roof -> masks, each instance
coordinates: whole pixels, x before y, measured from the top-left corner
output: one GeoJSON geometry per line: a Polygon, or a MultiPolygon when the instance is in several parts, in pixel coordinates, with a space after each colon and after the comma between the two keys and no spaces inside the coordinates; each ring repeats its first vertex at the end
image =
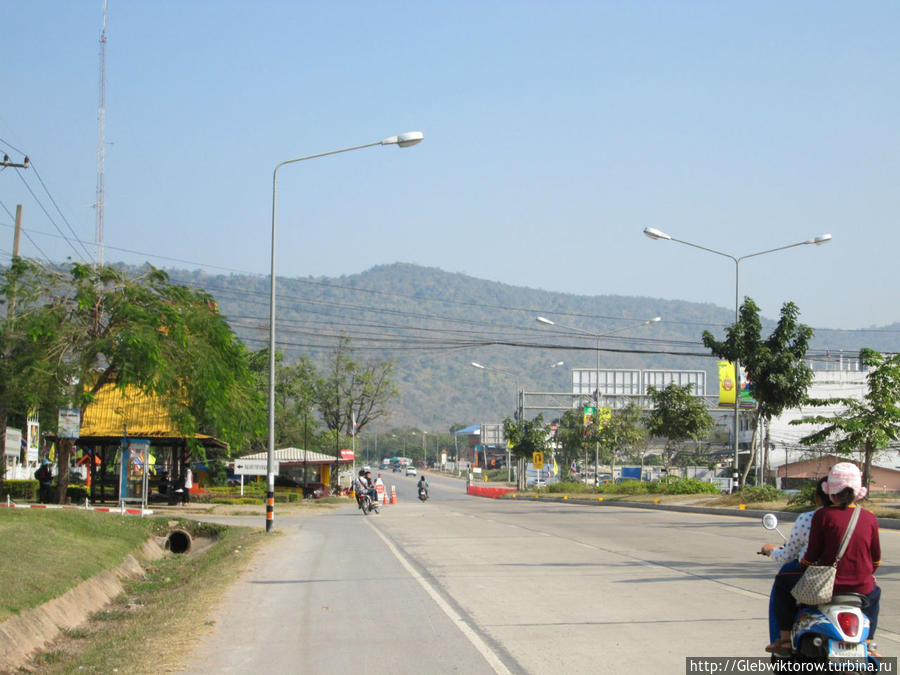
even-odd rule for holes
{"type": "MultiPolygon", "coordinates": [[[[171,417],[158,397],[142,392],[138,387],[126,386],[124,390],[110,384],[102,387],[91,404],[86,407],[80,430],[80,440],[98,442],[118,442],[126,435],[131,438],[144,438],[154,441],[164,440],[178,444],[186,438],[176,427],[171,417]]],[[[211,436],[199,434],[193,436],[203,445],[210,446],[227,447],[225,443],[211,436]]]]}
{"type": "Polygon", "coordinates": [[[469,435],[480,434],[480,425],[473,425],[457,431],[454,433],[458,435],[462,434],[465,435],[469,435]]]}
{"type": "MultiPolygon", "coordinates": [[[[353,459],[336,459],[333,455],[329,455],[321,453],[297,448],[289,447],[290,448],[276,449],[274,452],[274,459],[283,465],[298,464],[351,464],[353,459]]],[[[262,460],[267,459],[268,455],[267,451],[241,456],[239,459],[258,460],[262,460]]]]}

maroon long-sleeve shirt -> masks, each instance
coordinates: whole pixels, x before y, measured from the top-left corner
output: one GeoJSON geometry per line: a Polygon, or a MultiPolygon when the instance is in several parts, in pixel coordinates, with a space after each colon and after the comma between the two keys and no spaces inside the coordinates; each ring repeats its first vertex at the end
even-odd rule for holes
{"type": "Polygon", "coordinates": [[[834,587],[834,593],[849,592],[868,594],[874,589],[874,573],[881,561],[881,553],[877,519],[873,513],[855,506],[844,508],[834,505],[817,510],[812,519],[808,548],[801,561],[804,566],[813,564],[824,565],[832,565],[836,557],[845,531],[855,508],[860,508],[860,515],[846,551],[838,565],[834,587]]]}

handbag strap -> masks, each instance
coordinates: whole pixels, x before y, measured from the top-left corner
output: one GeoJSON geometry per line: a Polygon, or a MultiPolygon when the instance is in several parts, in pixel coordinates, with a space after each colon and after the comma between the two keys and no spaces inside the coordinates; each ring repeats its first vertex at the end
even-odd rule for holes
{"type": "Polygon", "coordinates": [[[854,508],[853,513],[843,536],[842,542],[833,565],[836,568],[839,562],[843,556],[849,544],[849,542],[858,521],[861,507],[857,505],[854,508]]]}

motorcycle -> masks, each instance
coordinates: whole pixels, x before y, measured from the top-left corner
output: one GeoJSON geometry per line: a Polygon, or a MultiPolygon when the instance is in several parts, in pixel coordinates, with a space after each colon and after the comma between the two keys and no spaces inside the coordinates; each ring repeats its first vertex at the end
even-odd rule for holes
{"type": "MultiPolygon", "coordinates": [[[[831,601],[817,606],[798,606],[791,633],[791,654],[772,654],[772,662],[810,662],[831,664],[845,670],[868,670],[870,663],[877,671],[879,664],[877,658],[869,654],[867,642],[870,624],[869,619],[861,610],[868,605],[868,598],[860,593],[835,594],[831,601]]],[[[787,539],[778,528],[778,519],[773,513],[766,513],[762,519],[763,527],[768,530],[776,530],[786,543],[787,539]]]]}
{"type": "Polygon", "coordinates": [[[418,498],[423,502],[425,502],[428,498],[428,493],[427,491],[424,487],[420,487],[418,491],[418,498]]]}
{"type": "Polygon", "coordinates": [[[379,505],[376,500],[373,500],[368,493],[364,493],[359,496],[359,507],[365,516],[374,511],[376,514],[380,513],[379,505]]]}

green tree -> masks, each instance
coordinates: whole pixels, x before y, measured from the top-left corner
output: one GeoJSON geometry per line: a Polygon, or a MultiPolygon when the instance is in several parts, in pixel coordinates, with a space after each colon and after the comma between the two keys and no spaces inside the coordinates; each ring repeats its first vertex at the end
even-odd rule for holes
{"type": "Polygon", "coordinates": [[[647,430],[644,424],[644,415],[640,406],[632,402],[622,409],[614,410],[611,417],[602,427],[598,433],[601,445],[608,453],[611,470],[614,476],[617,457],[623,454],[633,452],[646,441],[647,430]]]}
{"type": "MultiPolygon", "coordinates": [[[[719,341],[708,331],[703,332],[703,343],[715,356],[732,361],[739,361],[746,370],[751,383],[753,395],[758,404],[758,416],[765,424],[765,446],[767,454],[770,445],[769,426],[771,418],[780,415],[785,409],[799,407],[804,400],[813,376],[812,369],[803,362],[813,333],[812,328],[798,322],[799,310],[791,301],[782,306],[780,317],[775,329],[764,341],[761,336],[762,330],[758,306],[748,296],[740,309],[738,322],[727,327],[725,341],[719,341]]],[[[748,462],[742,482],[746,483],[746,477],[752,463],[748,462]]]]}
{"type": "MultiPolygon", "coordinates": [[[[17,256],[11,262],[10,266],[0,271],[0,303],[6,307],[0,320],[0,447],[5,447],[6,427],[11,422],[22,427],[31,411],[39,412],[42,420],[54,420],[49,424],[45,423],[45,430],[52,430],[56,417],[55,413],[60,404],[61,382],[57,374],[60,325],[63,313],[60,302],[52,298],[51,291],[58,283],[59,277],[51,269],[17,256]]],[[[5,467],[5,461],[0,463],[0,479],[5,467]]]]}
{"type": "Polygon", "coordinates": [[[566,410],[561,417],[557,433],[557,439],[560,450],[560,462],[566,471],[570,471],[569,467],[573,461],[584,463],[588,452],[593,451],[594,439],[589,433],[587,434],[583,423],[584,417],[582,407],[566,410]]]}
{"type": "Polygon", "coordinates": [[[824,406],[843,405],[845,410],[833,416],[817,415],[791,421],[791,424],[816,424],[825,426],[819,430],[802,438],[801,443],[810,447],[837,436],[834,447],[837,452],[848,455],[861,449],[864,453],[863,470],[863,483],[867,488],[870,482],[871,464],[875,452],[900,439],[900,353],[887,356],[867,348],[860,350],[859,360],[866,368],[871,369],[867,376],[868,389],[862,400],[847,398],[807,399],[806,404],[819,407],[824,406]]]}
{"type": "MultiPolygon", "coordinates": [[[[142,274],[132,278],[116,268],[72,264],[67,283],[55,291],[66,303],[61,334],[62,356],[59,381],[74,383],[66,391],[72,404],[84,413],[103,385],[133,386],[163,402],[175,426],[190,442],[197,433],[212,434],[238,448],[263,432],[265,420],[265,404],[254,384],[247,353],[221,315],[213,298],[205,292],[170,283],[167,274],[148,265],[142,274]]],[[[59,442],[59,500],[65,501],[72,442],[59,442]]]]}
{"type": "MultiPolygon", "coordinates": [[[[319,420],[314,416],[315,408],[315,389],[318,376],[314,366],[307,356],[301,356],[298,362],[288,365],[284,364],[284,356],[280,351],[276,351],[275,358],[276,365],[275,386],[275,439],[276,447],[292,447],[311,448],[321,430],[319,420]]],[[[269,361],[267,347],[250,354],[250,368],[254,375],[260,395],[267,399],[269,383],[268,375],[269,361]]],[[[266,448],[267,438],[261,437],[255,441],[253,449],[257,450],[266,448]]]]}
{"type": "Polygon", "coordinates": [[[667,469],[671,464],[672,458],[680,443],[690,440],[697,442],[706,436],[713,426],[713,420],[704,402],[691,394],[693,384],[679,385],[672,383],[662,390],[651,386],[647,390],[654,406],[647,419],[647,429],[652,435],[667,438],[664,453],[664,463],[667,469]]]}
{"type": "Polygon", "coordinates": [[[515,420],[507,417],[503,422],[505,437],[510,447],[510,452],[518,459],[520,468],[517,474],[517,489],[521,489],[524,484],[524,463],[531,459],[534,452],[545,452],[548,442],[548,429],[543,420],[544,415],[540,414],[532,420],[525,419],[515,420]]]}
{"type": "MultiPolygon", "coordinates": [[[[355,420],[357,434],[370,423],[386,415],[389,411],[389,403],[400,394],[390,378],[394,366],[388,360],[365,365],[355,360],[348,338],[342,337],[334,349],[323,376],[318,378],[314,387],[315,399],[325,424],[337,444],[342,432],[350,434],[355,420]]],[[[339,450],[336,444],[335,453],[339,450]]]]}

